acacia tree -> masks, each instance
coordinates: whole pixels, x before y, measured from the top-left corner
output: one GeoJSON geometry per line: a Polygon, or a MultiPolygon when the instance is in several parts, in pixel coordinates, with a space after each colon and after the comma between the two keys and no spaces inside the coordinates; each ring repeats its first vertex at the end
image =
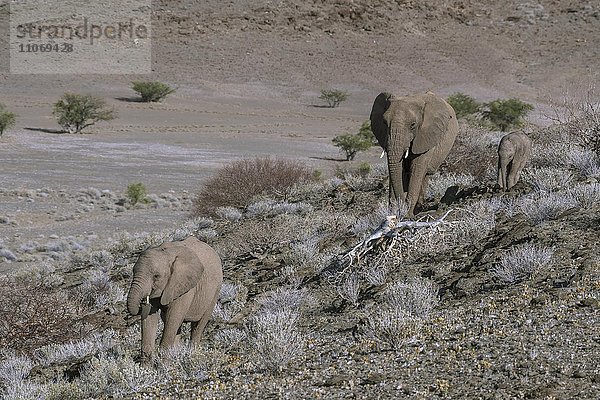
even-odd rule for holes
{"type": "Polygon", "coordinates": [[[61,98],[54,106],[53,114],[57,120],[58,124],[68,133],[82,133],[83,130],[99,121],[113,120],[116,116],[114,110],[107,108],[106,102],[102,99],[96,96],[65,93],[61,98]]]}
{"type": "Polygon", "coordinates": [[[319,98],[327,102],[329,108],[333,108],[338,107],[340,103],[346,100],[349,96],[347,92],[341,90],[337,90],[333,89],[329,90],[323,89],[319,98]]]}
{"type": "Polygon", "coordinates": [[[369,149],[372,145],[372,140],[363,136],[359,134],[345,134],[334,137],[332,140],[335,146],[340,148],[341,150],[345,152],[346,157],[346,161],[350,161],[354,159],[355,155],[360,151],[364,151],[369,149]]]}
{"type": "Polygon", "coordinates": [[[528,113],[534,109],[533,105],[514,98],[506,100],[498,99],[486,104],[482,112],[482,118],[488,121],[495,127],[503,131],[513,127],[517,127],[523,125],[523,119],[528,113]]]}

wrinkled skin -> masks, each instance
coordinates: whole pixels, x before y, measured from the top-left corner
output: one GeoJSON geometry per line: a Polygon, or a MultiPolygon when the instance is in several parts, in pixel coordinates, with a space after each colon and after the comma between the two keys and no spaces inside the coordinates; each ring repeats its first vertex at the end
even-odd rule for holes
{"type": "Polygon", "coordinates": [[[166,243],[158,247],[148,249],[141,254],[133,269],[133,278],[127,300],[128,311],[133,315],[141,314],[142,338],[142,356],[147,359],[154,352],[159,316],[164,321],[164,329],[160,344],[161,348],[169,348],[179,340],[181,326],[183,322],[191,322],[191,341],[197,344],[217,302],[223,278],[221,262],[216,252],[208,245],[192,236],[182,241],[166,243]]]}
{"type": "Polygon", "coordinates": [[[516,132],[512,132],[502,137],[498,147],[498,184],[502,190],[507,191],[511,189],[518,181],[522,170],[530,157],[532,145],[531,139],[523,133],[516,132]]]}
{"type": "Polygon", "coordinates": [[[401,200],[406,201],[408,206],[408,216],[413,216],[416,204],[423,204],[428,176],[435,173],[450,151],[458,133],[458,125],[455,113],[451,106],[432,92],[404,97],[398,97],[388,93],[380,93],[374,102],[370,117],[372,130],[382,148],[386,151],[389,171],[389,200],[391,207],[401,200]]]}

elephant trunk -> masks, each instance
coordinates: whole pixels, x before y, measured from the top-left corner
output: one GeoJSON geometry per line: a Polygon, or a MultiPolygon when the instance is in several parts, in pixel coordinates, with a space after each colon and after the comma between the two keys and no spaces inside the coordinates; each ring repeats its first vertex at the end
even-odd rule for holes
{"type": "Polygon", "coordinates": [[[405,186],[404,177],[409,171],[404,171],[405,166],[407,165],[404,160],[410,147],[410,138],[406,138],[407,135],[399,129],[392,126],[390,130],[390,139],[387,151],[389,173],[390,185],[390,200],[394,205],[398,199],[405,200],[405,192],[409,189],[405,186]]]}
{"type": "Polygon", "coordinates": [[[138,277],[134,277],[134,278],[129,291],[127,299],[127,306],[128,310],[131,315],[138,315],[140,312],[140,308],[144,299],[149,296],[151,289],[151,285],[144,280],[138,277]]]}

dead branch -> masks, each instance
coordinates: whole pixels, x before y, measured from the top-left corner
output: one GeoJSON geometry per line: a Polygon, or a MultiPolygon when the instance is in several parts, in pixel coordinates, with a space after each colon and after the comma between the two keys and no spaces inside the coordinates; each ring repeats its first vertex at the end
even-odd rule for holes
{"type": "Polygon", "coordinates": [[[377,246],[380,247],[384,241],[386,243],[386,252],[392,249],[399,235],[403,232],[409,230],[413,232],[422,228],[434,228],[440,225],[446,224],[445,218],[449,215],[452,210],[448,210],[442,217],[433,221],[398,221],[397,216],[388,216],[374,232],[367,238],[355,246],[341,257],[342,259],[347,258],[349,262],[348,266],[352,265],[354,260],[358,260],[370,251],[377,246]]]}

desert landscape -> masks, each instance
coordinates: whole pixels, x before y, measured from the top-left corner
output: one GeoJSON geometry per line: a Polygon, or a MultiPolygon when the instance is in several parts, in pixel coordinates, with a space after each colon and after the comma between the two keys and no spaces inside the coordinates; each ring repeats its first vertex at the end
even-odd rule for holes
{"type": "MultiPolygon", "coordinates": [[[[124,398],[281,399],[346,398],[369,399],[595,399],[600,397],[600,252],[600,163],[593,142],[583,140],[578,117],[586,117],[585,138],[598,137],[600,6],[597,1],[520,1],[282,0],[206,1],[158,0],[145,10],[152,18],[152,74],[131,75],[71,74],[12,74],[7,56],[0,59],[0,103],[16,115],[16,123],[0,137],[0,289],[4,300],[0,310],[0,391],[5,399],[124,398]],[[506,194],[496,188],[497,145],[503,133],[467,119],[459,120],[459,133],[450,154],[430,183],[423,212],[410,219],[399,213],[400,220],[426,222],[428,226],[368,241],[389,214],[387,164],[376,144],[349,161],[331,139],[344,133],[357,133],[370,114],[375,97],[382,91],[403,95],[432,91],[444,98],[461,92],[483,103],[515,97],[534,106],[520,130],[533,139],[533,152],[518,184],[506,194]],[[223,262],[224,285],[201,345],[179,347],[148,362],[140,359],[140,317],[128,314],[126,300],[135,261],[143,249],[193,235],[213,246],[223,262]],[[300,183],[202,213],[198,196],[228,165],[265,156],[300,166],[306,176],[300,183]],[[96,123],[81,134],[62,133],[52,107],[65,92],[102,97],[117,118],[96,123]],[[142,80],[162,81],[177,90],[158,103],[140,103],[130,83],[142,80]],[[334,88],[349,94],[337,108],[326,108],[319,92],[334,88]],[[136,204],[127,193],[129,185],[142,183],[148,194],[136,204]],[[568,105],[591,105],[592,114],[572,115],[568,105]],[[358,257],[349,257],[351,249],[367,249],[358,257]]],[[[10,9],[0,2],[0,48],[8,48],[10,9]]],[[[249,176],[228,187],[242,192],[249,176]]]]}

